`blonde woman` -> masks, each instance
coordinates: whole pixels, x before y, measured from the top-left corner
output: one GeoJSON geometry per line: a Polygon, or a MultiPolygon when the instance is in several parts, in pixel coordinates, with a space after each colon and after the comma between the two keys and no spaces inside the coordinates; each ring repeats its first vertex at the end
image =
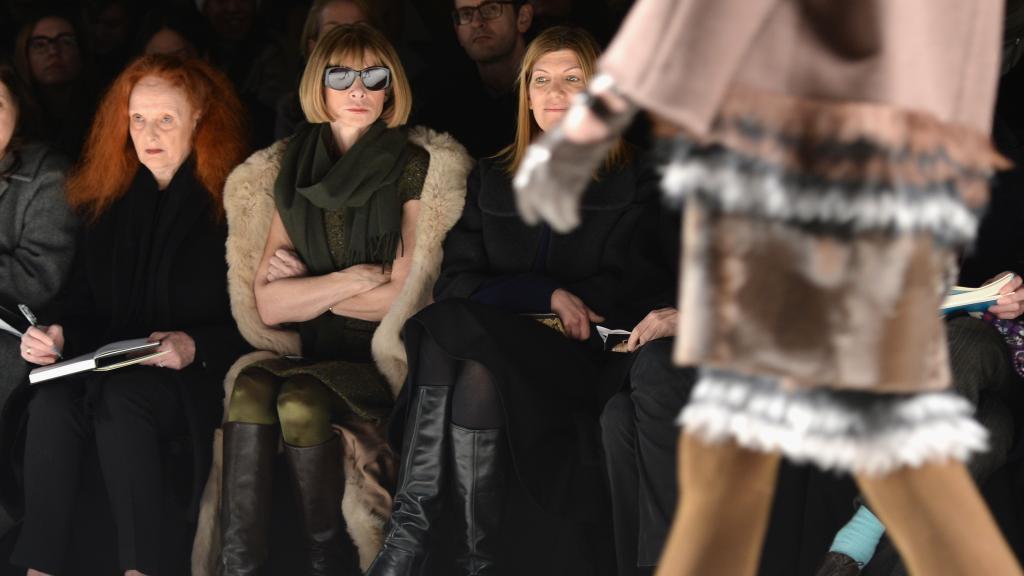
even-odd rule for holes
{"type": "MultiPolygon", "coordinates": [[[[599,516],[603,471],[594,451],[600,398],[597,383],[604,358],[593,327],[596,322],[616,325],[621,313],[619,287],[627,265],[627,251],[645,202],[657,192],[641,177],[622,145],[615,146],[584,196],[585,215],[582,227],[569,235],[556,234],[546,227],[527,227],[517,216],[510,180],[531,140],[560,121],[573,95],[585,89],[597,56],[596,43],[582,30],[560,27],[545,30],[528,46],[519,78],[517,139],[500,157],[482,160],[469,179],[463,216],[446,238],[442,270],[434,292],[437,301],[407,322],[404,335],[410,375],[392,418],[393,439],[404,435],[398,485],[383,550],[368,571],[372,576],[441,573],[438,566],[425,567],[424,558],[437,547],[428,540],[440,514],[442,493],[455,498],[445,508],[458,514],[457,571],[466,574],[492,574],[498,569],[497,546],[506,496],[506,479],[516,478],[534,501],[560,521],[585,523],[599,516]],[[557,315],[563,334],[523,314],[557,315]]],[[[621,326],[632,327],[635,319],[621,318],[621,326]]]]}
{"type": "Polygon", "coordinates": [[[341,574],[355,567],[346,542],[339,505],[343,487],[339,440],[332,423],[378,435],[392,405],[392,395],[371,357],[371,336],[405,284],[416,248],[415,228],[420,206],[419,197],[431,163],[428,151],[411,143],[404,127],[411,105],[411,91],[394,50],[380,33],[363,24],[336,26],[312,50],[298,93],[308,122],[288,143],[273,188],[276,208],[253,286],[259,317],[266,326],[292,325],[300,332],[302,356],[265,360],[246,367],[235,382],[224,428],[224,469],[222,505],[222,557],[226,575],[262,573],[267,562],[272,463],[280,434],[298,502],[312,574],[341,574]]]}

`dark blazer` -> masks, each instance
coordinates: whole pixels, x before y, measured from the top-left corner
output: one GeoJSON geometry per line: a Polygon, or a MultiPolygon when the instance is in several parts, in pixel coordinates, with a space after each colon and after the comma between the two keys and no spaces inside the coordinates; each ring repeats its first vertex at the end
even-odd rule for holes
{"type": "Polygon", "coordinates": [[[500,162],[482,159],[469,177],[465,207],[461,219],[446,237],[441,275],[435,285],[435,298],[471,297],[480,289],[502,282],[514,283],[524,276],[535,276],[539,282],[549,282],[578,296],[593,310],[615,324],[625,326],[631,319],[623,317],[624,304],[631,296],[623,292],[623,280],[629,274],[646,274],[645,270],[636,268],[630,261],[635,231],[656,200],[658,192],[656,176],[647,163],[638,162],[605,174],[587,188],[581,200],[582,225],[568,234],[549,233],[546,256],[537,263],[538,254],[548,232],[543,226],[526,226],[518,214],[509,176],[500,162]]]}
{"type": "MultiPolygon", "coordinates": [[[[225,252],[226,224],[216,216],[210,196],[194,177],[192,161],[182,166],[166,190],[159,192],[149,171],[141,167],[128,192],[94,222],[85,226],[80,234],[66,301],[67,307],[60,320],[65,329],[65,356],[86,353],[104,344],[121,339],[146,337],[153,331],[184,331],[196,341],[196,355],[194,363],[176,373],[188,422],[192,456],[191,485],[186,488],[191,497],[190,506],[196,506],[208,474],[213,429],[220,423],[224,378],[228,366],[247,349],[232,317],[227,293],[225,252]]],[[[15,392],[4,411],[0,431],[0,461],[13,463],[0,469],[0,497],[14,516],[21,513],[20,467],[16,447],[24,442],[25,409],[32,391],[25,385],[15,392]]],[[[95,372],[85,378],[99,378],[95,372]]]]}
{"type": "MultiPolygon", "coordinates": [[[[75,220],[65,200],[63,184],[66,161],[47,147],[32,144],[10,152],[0,159],[0,302],[10,307],[20,303],[26,304],[44,321],[48,320],[51,305],[68,276],[74,251],[75,220]]],[[[20,357],[18,339],[0,333],[0,408],[13,388],[27,376],[28,366],[20,357]]]]}

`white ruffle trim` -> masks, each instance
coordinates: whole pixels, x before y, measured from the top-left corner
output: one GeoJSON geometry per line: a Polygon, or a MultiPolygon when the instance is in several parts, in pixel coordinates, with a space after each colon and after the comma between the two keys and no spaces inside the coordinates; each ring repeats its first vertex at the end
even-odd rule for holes
{"type": "Polygon", "coordinates": [[[933,392],[905,395],[888,395],[859,392],[838,392],[824,389],[782,390],[773,379],[744,376],[718,370],[704,369],[687,405],[676,422],[709,443],[732,440],[749,449],[766,452],[777,451],[796,462],[809,462],[820,468],[869,475],[883,475],[896,469],[952,459],[966,461],[971,453],[987,450],[987,431],[972,418],[973,409],[968,401],[952,392],[933,392]]]}
{"type": "Polygon", "coordinates": [[[961,202],[952,184],[942,184],[928,190],[866,182],[856,184],[790,177],[780,170],[765,168],[752,169],[742,166],[742,161],[725,157],[703,156],[699,158],[674,159],[662,168],[662,187],[669,200],[688,200],[695,197],[728,214],[739,214],[798,225],[819,226],[823,229],[838,228],[854,233],[881,231],[893,233],[930,232],[941,242],[957,245],[967,244],[975,238],[978,217],[961,202]]]}

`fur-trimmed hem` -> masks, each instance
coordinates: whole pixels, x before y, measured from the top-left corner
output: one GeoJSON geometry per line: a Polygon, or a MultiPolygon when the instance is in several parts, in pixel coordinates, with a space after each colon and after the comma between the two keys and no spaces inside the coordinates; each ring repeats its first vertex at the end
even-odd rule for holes
{"type": "Polygon", "coordinates": [[[664,159],[663,186],[670,199],[700,198],[708,210],[786,223],[817,233],[843,235],[876,232],[894,234],[927,232],[941,244],[957,248],[972,241],[977,223],[974,211],[988,204],[990,178],[996,169],[1007,169],[1011,164],[994,149],[987,134],[941,121],[929,115],[878,103],[823,101],[734,88],[725,98],[709,134],[698,141],[684,134],[661,144],[664,159]]]}
{"type": "Polygon", "coordinates": [[[733,88],[725,98],[719,110],[710,141],[753,156],[768,158],[793,158],[795,154],[821,148],[828,150],[836,144],[863,144],[887,153],[890,158],[912,160],[919,157],[942,158],[966,172],[991,173],[994,169],[1008,169],[1012,164],[996,151],[988,134],[968,127],[944,122],[928,113],[902,109],[888,104],[800,98],[748,88],[733,88]]]}
{"type": "Polygon", "coordinates": [[[822,469],[869,475],[884,475],[902,467],[917,467],[927,463],[951,460],[966,461],[971,454],[987,449],[987,431],[972,418],[973,409],[967,400],[950,391],[903,395],[892,395],[824,390],[784,390],[775,379],[746,376],[714,369],[704,369],[687,405],[677,420],[689,432],[710,443],[732,440],[749,449],[766,452],[779,452],[797,462],[809,462],[822,469]]]}
{"type": "Polygon", "coordinates": [[[673,159],[662,170],[662,187],[668,201],[700,200],[708,211],[743,216],[790,225],[812,232],[844,237],[870,233],[897,234],[929,233],[940,245],[955,247],[967,245],[974,240],[978,223],[976,213],[966,207],[951,182],[939,182],[921,187],[861,180],[833,181],[788,173],[755,159],[741,158],[719,148],[713,152],[673,159]]]}

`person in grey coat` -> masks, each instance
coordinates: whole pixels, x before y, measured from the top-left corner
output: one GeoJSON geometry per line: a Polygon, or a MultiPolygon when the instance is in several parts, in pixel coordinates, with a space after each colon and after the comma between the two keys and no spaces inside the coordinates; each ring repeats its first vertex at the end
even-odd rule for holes
{"type": "MultiPolygon", "coordinates": [[[[23,87],[10,64],[0,60],[0,302],[11,309],[18,304],[26,304],[44,320],[68,274],[73,254],[76,222],[65,200],[63,183],[66,161],[58,154],[39,144],[28,143],[30,106],[23,87]]],[[[18,339],[0,331],[0,409],[5,403],[12,390],[28,376],[29,365],[21,359],[18,339]]],[[[0,508],[0,534],[5,533],[12,523],[6,513],[0,508]]]]}

